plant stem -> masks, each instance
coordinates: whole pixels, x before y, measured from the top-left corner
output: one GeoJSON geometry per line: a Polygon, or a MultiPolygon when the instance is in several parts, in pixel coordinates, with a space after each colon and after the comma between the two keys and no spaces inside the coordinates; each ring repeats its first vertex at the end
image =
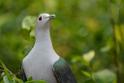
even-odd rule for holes
{"type": "Polygon", "coordinates": [[[119,57],[120,51],[120,47],[116,38],[115,32],[115,28],[113,24],[112,23],[113,36],[114,45],[113,48],[113,55],[114,53],[113,60],[114,64],[116,68],[116,73],[117,79],[117,83],[121,83],[121,79],[120,72],[119,68],[120,70],[119,63],[119,57]]]}
{"type": "MultiPolygon", "coordinates": [[[[112,27],[113,41],[114,42],[113,49],[113,55],[114,53],[113,58],[113,62],[115,66],[116,70],[115,70],[117,78],[117,83],[122,83],[121,78],[120,71],[119,60],[120,50],[120,46],[118,41],[116,37],[116,26],[115,28],[116,24],[117,26],[118,20],[115,20],[114,17],[113,18],[111,14],[110,18],[110,22],[112,27]]],[[[113,3],[112,0],[108,0],[110,1],[110,5],[113,3]]],[[[116,12],[119,13],[119,11],[116,12]]],[[[110,8],[111,8],[111,7],[110,6],[110,8]]],[[[111,9],[110,10],[111,12],[111,9]]],[[[119,14],[118,13],[118,15],[119,15],[119,14]]]]}

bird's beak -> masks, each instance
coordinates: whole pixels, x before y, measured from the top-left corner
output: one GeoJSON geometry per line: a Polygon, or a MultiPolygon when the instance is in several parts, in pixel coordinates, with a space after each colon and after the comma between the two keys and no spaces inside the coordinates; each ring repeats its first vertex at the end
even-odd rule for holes
{"type": "Polygon", "coordinates": [[[55,14],[53,14],[49,16],[50,19],[54,19],[56,17],[55,14]]]}

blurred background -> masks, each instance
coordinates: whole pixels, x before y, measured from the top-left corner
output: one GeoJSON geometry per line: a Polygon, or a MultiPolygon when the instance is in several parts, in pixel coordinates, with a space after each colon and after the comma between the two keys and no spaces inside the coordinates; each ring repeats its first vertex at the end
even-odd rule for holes
{"type": "Polygon", "coordinates": [[[52,23],[51,35],[52,39],[53,45],[56,51],[61,57],[65,58],[70,65],[78,82],[79,83],[124,83],[124,78],[123,80],[124,74],[124,0],[0,0],[0,58],[9,69],[16,74],[19,70],[23,57],[27,55],[27,54],[31,49],[34,43],[34,32],[33,34],[34,28],[33,19],[40,13],[49,12],[47,13],[52,13],[56,14],[56,19],[52,23]]]}

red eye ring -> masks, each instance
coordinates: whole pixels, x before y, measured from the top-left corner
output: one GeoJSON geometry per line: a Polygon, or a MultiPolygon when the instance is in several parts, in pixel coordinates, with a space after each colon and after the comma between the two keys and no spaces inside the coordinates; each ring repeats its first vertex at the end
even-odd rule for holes
{"type": "Polygon", "coordinates": [[[39,17],[39,21],[43,20],[42,19],[42,17],[39,17]]]}

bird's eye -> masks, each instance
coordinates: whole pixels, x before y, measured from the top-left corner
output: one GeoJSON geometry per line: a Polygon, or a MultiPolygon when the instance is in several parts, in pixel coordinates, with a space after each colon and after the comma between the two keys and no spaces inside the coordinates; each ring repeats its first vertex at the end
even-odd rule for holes
{"type": "Polygon", "coordinates": [[[43,20],[42,19],[42,17],[39,17],[39,21],[43,20]]]}

